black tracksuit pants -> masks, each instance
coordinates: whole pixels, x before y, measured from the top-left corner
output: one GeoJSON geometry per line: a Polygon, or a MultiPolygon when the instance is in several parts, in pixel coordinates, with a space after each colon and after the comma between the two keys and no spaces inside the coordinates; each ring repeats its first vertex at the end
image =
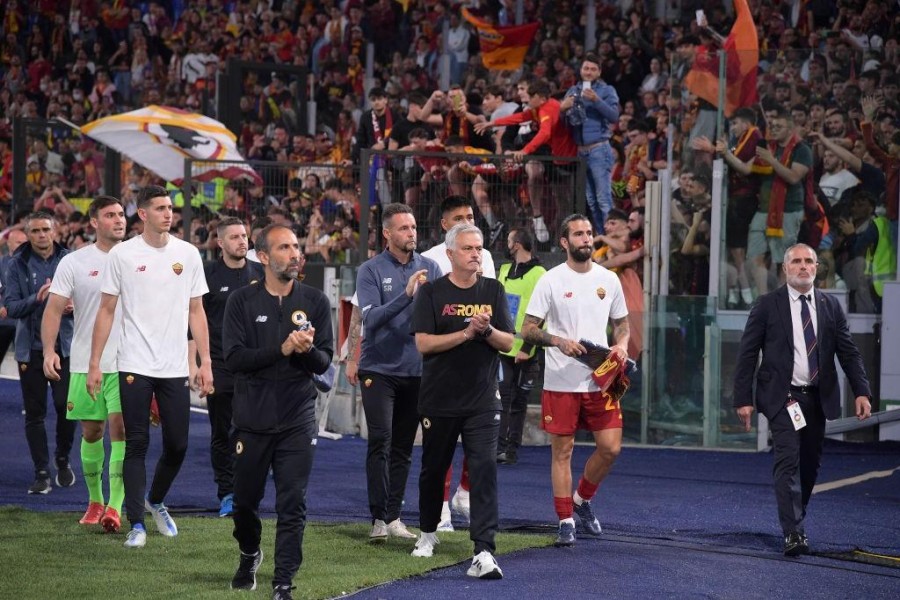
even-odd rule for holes
{"type": "Polygon", "coordinates": [[[234,468],[236,435],[232,422],[233,411],[232,406],[234,390],[234,381],[232,373],[224,368],[213,366],[214,393],[207,396],[207,410],[211,427],[210,450],[211,464],[217,489],[217,496],[220,500],[227,495],[233,493],[234,468]]]}
{"type": "Polygon", "coordinates": [[[169,378],[157,378],[120,371],[119,378],[122,412],[126,436],[126,444],[123,472],[126,515],[131,524],[143,523],[145,510],[144,504],[145,496],[152,504],[163,502],[184,460],[188,443],[190,416],[190,391],[187,377],[169,378]],[[149,493],[146,493],[146,456],[149,445],[149,425],[151,400],[155,394],[159,411],[163,450],[157,463],[149,493]]]}
{"type": "Polygon", "coordinates": [[[412,452],[419,421],[417,407],[421,377],[394,377],[368,372],[360,372],[362,401],[368,427],[368,447],[366,464],[368,499],[372,519],[380,519],[388,523],[399,518],[412,461],[412,452]]]}
{"type": "Polygon", "coordinates": [[[504,452],[508,454],[515,455],[522,442],[524,427],[527,414],[527,406],[529,397],[538,377],[540,369],[540,364],[536,356],[526,361],[515,363],[514,358],[500,353],[502,377],[499,387],[502,407],[498,448],[498,452],[504,452]]]}
{"type": "Polygon", "coordinates": [[[69,357],[60,357],[60,381],[49,381],[43,373],[43,352],[39,350],[32,350],[29,363],[19,363],[20,384],[25,412],[25,433],[36,475],[42,470],[49,474],[50,458],[45,421],[47,414],[47,392],[49,384],[56,414],[55,458],[68,460],[73,444],[76,427],[76,422],[66,418],[69,377],[69,357]]]}
{"type": "Polygon", "coordinates": [[[424,532],[434,533],[439,523],[444,494],[444,485],[446,473],[452,461],[458,437],[462,436],[463,449],[468,462],[470,482],[470,503],[471,509],[470,538],[474,543],[474,555],[485,550],[495,553],[495,537],[498,530],[498,519],[497,464],[496,459],[500,414],[496,409],[460,417],[440,417],[422,416],[423,438],[422,468],[419,483],[420,529],[424,532]]]}
{"type": "Polygon", "coordinates": [[[317,437],[317,425],[313,422],[276,433],[254,433],[238,429],[236,433],[234,492],[234,536],[242,553],[253,554],[259,549],[262,527],[258,514],[259,505],[264,495],[270,466],[274,475],[276,512],[275,561],[273,585],[290,585],[302,562],[302,543],[306,520],[306,490],[312,466],[317,437]]]}

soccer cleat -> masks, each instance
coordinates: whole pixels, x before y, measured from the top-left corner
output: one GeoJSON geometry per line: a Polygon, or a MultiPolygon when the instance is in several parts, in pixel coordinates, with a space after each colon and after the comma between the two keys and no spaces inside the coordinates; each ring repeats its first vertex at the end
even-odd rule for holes
{"type": "Polygon", "coordinates": [[[240,590],[255,590],[257,586],[256,575],[263,558],[263,554],[260,548],[256,553],[248,554],[240,552],[240,556],[239,565],[235,573],[231,582],[231,589],[240,590]]]}
{"type": "Polygon", "coordinates": [[[384,521],[380,519],[375,519],[369,535],[369,543],[381,543],[386,541],[388,537],[388,528],[384,521]]]}
{"type": "Polygon", "coordinates": [[[590,502],[586,500],[582,500],[582,505],[574,504],[574,511],[578,518],[580,525],[578,532],[595,536],[601,535],[602,531],[601,526],[598,521],[593,512],[590,502]]]}
{"type": "Polygon", "coordinates": [[[807,536],[799,532],[792,532],[784,538],[784,548],[783,552],[785,556],[792,557],[796,557],[802,554],[809,554],[809,548],[807,536]]]}
{"type": "Polygon", "coordinates": [[[55,480],[58,487],[71,487],[75,485],[76,479],[75,475],[69,463],[68,459],[64,458],[57,458],[56,463],[58,471],[55,480]]]}
{"type": "Polygon", "coordinates": [[[50,492],[52,488],[49,473],[46,471],[39,471],[36,475],[35,481],[33,483],[28,489],[28,494],[46,494],[50,492]]]}
{"type": "Polygon", "coordinates": [[[99,522],[104,531],[108,533],[118,533],[121,526],[121,519],[119,513],[115,508],[107,507],[105,512],[99,522]]]}
{"type": "Polygon", "coordinates": [[[169,537],[174,537],[178,535],[177,526],[163,503],[153,504],[145,499],[145,507],[152,515],[158,531],[163,535],[169,537]]]}
{"type": "Polygon", "coordinates": [[[407,539],[417,539],[417,535],[409,531],[407,527],[399,518],[386,525],[387,532],[389,536],[407,539]]]}
{"type": "Polygon", "coordinates": [[[489,580],[494,579],[501,579],[503,576],[502,572],[495,559],[489,551],[485,550],[474,557],[471,565],[467,572],[468,576],[489,580]]]}
{"type": "Polygon", "coordinates": [[[411,553],[412,556],[419,557],[433,557],[434,547],[440,542],[435,533],[427,533],[423,532],[419,538],[414,548],[411,553]]]}
{"type": "Polygon", "coordinates": [[[469,492],[458,489],[452,498],[450,503],[451,511],[455,513],[467,524],[470,522],[470,511],[469,492]]]}
{"type": "Polygon", "coordinates": [[[146,531],[143,524],[137,523],[133,527],[128,533],[124,545],[127,548],[141,548],[145,546],[146,542],[146,531]]]}
{"type": "Polygon", "coordinates": [[[233,494],[226,494],[220,501],[219,517],[223,518],[232,516],[234,514],[233,499],[233,494]]]}
{"type": "Polygon", "coordinates": [[[293,591],[294,587],[289,585],[275,585],[273,588],[272,600],[293,600],[292,589],[293,591]]]}
{"type": "Polygon", "coordinates": [[[576,537],[575,534],[575,528],[574,523],[569,518],[560,522],[557,537],[554,543],[554,546],[559,547],[570,547],[574,546],[576,537]]]}
{"type": "Polygon", "coordinates": [[[102,503],[96,502],[90,502],[88,507],[82,518],[79,520],[79,524],[84,525],[94,525],[99,524],[102,517],[104,515],[105,507],[102,503]]]}

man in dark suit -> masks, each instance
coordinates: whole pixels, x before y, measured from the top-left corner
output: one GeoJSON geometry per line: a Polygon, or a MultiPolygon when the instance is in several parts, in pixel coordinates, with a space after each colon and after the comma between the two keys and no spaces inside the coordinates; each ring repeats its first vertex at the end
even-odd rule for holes
{"type": "Polygon", "coordinates": [[[774,479],[779,518],[784,534],[784,555],[795,556],[809,552],[808,540],[802,527],[820,464],[826,420],[841,417],[841,402],[834,359],[839,359],[855,397],[855,412],[860,421],[871,415],[870,390],[861,356],[850,335],[844,314],[836,299],[813,288],[817,266],[816,251],[804,244],[796,244],[786,250],[783,264],[788,284],[760,297],[751,311],[742,337],[734,382],[734,406],[747,431],[751,430],[751,417],[755,406],[770,422],[774,448],[774,479]],[[763,358],[757,371],[760,350],[763,358]],[[756,386],[755,399],[753,393],[754,374],[756,386]]]}

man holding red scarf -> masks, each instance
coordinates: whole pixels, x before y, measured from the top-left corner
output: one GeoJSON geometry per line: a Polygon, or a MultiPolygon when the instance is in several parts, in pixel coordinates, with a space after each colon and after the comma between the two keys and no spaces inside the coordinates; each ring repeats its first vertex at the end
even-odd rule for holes
{"type": "Polygon", "coordinates": [[[748,240],[747,257],[758,295],[768,292],[768,268],[766,262],[766,252],[770,253],[772,263],[779,273],[779,278],[784,279],[779,263],[786,249],[796,242],[803,216],[806,187],[806,177],[813,163],[812,149],[795,134],[791,113],[787,108],[779,106],[768,120],[769,139],[768,145],[758,144],[753,158],[745,162],[726,148],[723,154],[728,165],[743,175],[755,174],[759,176],[759,206],[751,221],[748,240]]]}

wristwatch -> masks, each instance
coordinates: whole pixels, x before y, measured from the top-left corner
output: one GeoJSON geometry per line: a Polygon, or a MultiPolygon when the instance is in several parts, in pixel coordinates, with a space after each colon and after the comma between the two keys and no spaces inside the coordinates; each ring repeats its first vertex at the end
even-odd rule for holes
{"type": "Polygon", "coordinates": [[[481,337],[487,338],[488,337],[493,333],[493,328],[490,324],[484,331],[480,333],[481,337]]]}

